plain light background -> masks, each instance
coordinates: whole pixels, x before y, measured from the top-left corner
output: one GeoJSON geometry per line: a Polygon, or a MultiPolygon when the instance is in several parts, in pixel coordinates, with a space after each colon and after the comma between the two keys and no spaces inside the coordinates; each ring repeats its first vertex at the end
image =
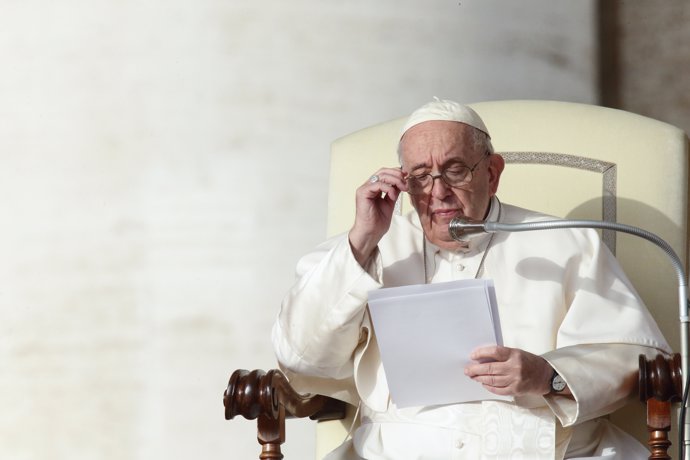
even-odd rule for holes
{"type": "MultiPolygon", "coordinates": [[[[258,459],[254,422],[223,419],[222,392],[234,368],[274,368],[269,327],[292,280],[297,258],[324,239],[329,145],[332,140],[357,129],[408,113],[434,96],[462,101],[541,98],[591,103],[597,102],[597,48],[594,3],[559,0],[366,1],[134,0],[4,0],[0,6],[0,422],[0,458],[9,460],[60,459],[258,459]]],[[[313,424],[289,420],[286,458],[313,458],[313,424]]]]}

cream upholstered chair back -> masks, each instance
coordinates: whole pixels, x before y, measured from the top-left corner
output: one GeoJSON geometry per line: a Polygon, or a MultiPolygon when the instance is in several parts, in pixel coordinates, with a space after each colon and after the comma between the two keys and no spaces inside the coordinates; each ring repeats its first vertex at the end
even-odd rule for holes
{"type": "MultiPolygon", "coordinates": [[[[688,223],[688,142],[684,132],[670,125],[627,112],[590,105],[551,101],[491,101],[471,105],[484,120],[491,134],[495,151],[503,155],[507,162],[498,190],[498,196],[504,202],[565,218],[607,220],[641,227],[658,235],[669,243],[683,260],[687,261],[688,223]]],[[[354,218],[354,190],[381,166],[397,166],[396,150],[401,128],[406,116],[353,133],[332,143],[328,213],[328,233],[332,235],[349,230],[354,218]]],[[[660,250],[646,241],[632,236],[603,232],[602,238],[617,257],[659,324],[671,345],[677,352],[679,343],[676,278],[669,262],[660,250]]],[[[643,404],[635,403],[613,415],[615,422],[644,442],[647,438],[643,404]]],[[[317,458],[340,443],[347,432],[347,422],[319,423],[317,435],[317,458]]],[[[413,210],[405,196],[400,204],[402,214],[413,210]]]]}

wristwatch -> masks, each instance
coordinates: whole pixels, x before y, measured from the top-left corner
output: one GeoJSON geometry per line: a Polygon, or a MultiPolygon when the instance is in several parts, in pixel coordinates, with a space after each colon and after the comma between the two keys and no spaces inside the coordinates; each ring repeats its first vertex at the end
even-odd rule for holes
{"type": "Polygon", "coordinates": [[[553,374],[551,378],[550,385],[551,391],[558,393],[562,391],[566,388],[567,384],[564,379],[563,379],[554,368],[553,374]]]}

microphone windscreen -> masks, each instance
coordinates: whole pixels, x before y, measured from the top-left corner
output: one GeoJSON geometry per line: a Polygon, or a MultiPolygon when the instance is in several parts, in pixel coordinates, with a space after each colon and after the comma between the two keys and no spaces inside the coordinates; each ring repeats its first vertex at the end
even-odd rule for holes
{"type": "Polygon", "coordinates": [[[466,242],[474,235],[480,234],[485,232],[484,222],[462,217],[454,217],[449,224],[449,234],[453,240],[461,242],[466,242]]]}

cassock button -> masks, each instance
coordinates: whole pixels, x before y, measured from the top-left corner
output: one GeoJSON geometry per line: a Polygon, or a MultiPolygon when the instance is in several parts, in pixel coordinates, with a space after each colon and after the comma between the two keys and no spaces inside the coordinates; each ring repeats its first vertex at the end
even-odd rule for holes
{"type": "Polygon", "coordinates": [[[456,267],[458,271],[463,271],[465,268],[466,267],[462,264],[457,264],[456,267]]]}
{"type": "Polygon", "coordinates": [[[464,442],[461,440],[457,440],[455,444],[455,447],[458,449],[462,449],[464,446],[464,442]]]}

